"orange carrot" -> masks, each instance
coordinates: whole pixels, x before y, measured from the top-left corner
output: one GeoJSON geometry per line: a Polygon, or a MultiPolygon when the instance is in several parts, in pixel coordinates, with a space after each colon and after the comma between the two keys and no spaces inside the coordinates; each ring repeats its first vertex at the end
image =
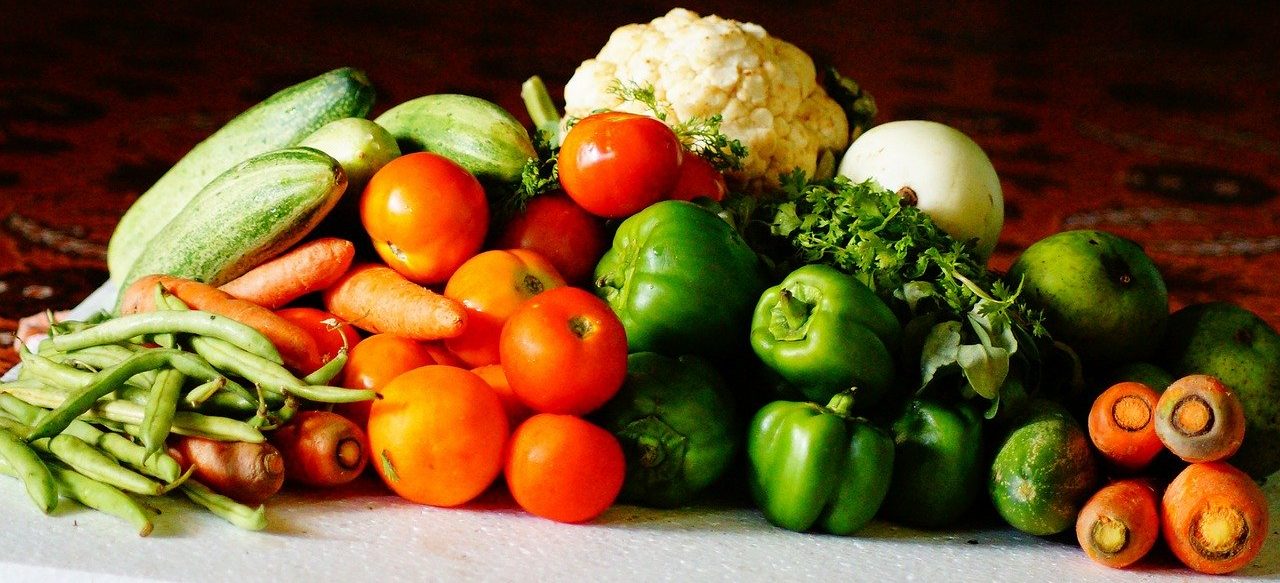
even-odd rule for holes
{"type": "Polygon", "coordinates": [[[1245,420],[1242,404],[1234,394],[1215,377],[1197,374],[1178,379],[1165,390],[1156,405],[1156,432],[1163,443],[1171,452],[1187,462],[1219,461],[1228,458],[1238,450],[1244,438],[1245,420]]]}
{"type": "Polygon", "coordinates": [[[1076,534],[1081,547],[1089,558],[1108,567],[1124,568],[1143,558],[1153,547],[1159,536],[1160,523],[1157,495],[1149,483],[1140,479],[1127,479],[1114,482],[1102,488],[1088,500],[1077,517],[1076,534]]]}
{"type": "Polygon", "coordinates": [[[350,241],[331,237],[326,237],[307,242],[280,256],[256,267],[219,288],[235,297],[253,302],[270,309],[277,309],[302,296],[326,289],[347,271],[351,264],[355,251],[354,245],[350,241]]]}
{"type": "Polygon", "coordinates": [[[1167,487],[1162,500],[1162,529],[1165,541],[1175,556],[1187,566],[1202,573],[1215,574],[1229,573],[1248,565],[1260,552],[1269,530],[1267,501],[1261,489],[1248,475],[1224,462],[1206,462],[1189,464],[1167,487]]]}
{"type": "Polygon", "coordinates": [[[280,352],[286,366],[296,373],[309,374],[321,361],[320,351],[315,341],[304,329],[269,310],[252,302],[236,298],[210,285],[192,280],[166,275],[150,275],[138,279],[125,290],[120,313],[125,314],[154,310],[156,285],[163,285],[166,291],[180,299],[193,309],[205,311],[227,317],[256,329],[269,339],[280,352]]]}
{"type": "Polygon", "coordinates": [[[310,410],[299,412],[287,423],[272,433],[271,441],[280,451],[284,459],[286,477],[290,482],[316,487],[331,487],[349,483],[361,474],[368,461],[369,446],[365,432],[353,422],[339,414],[326,411],[310,410]]]}
{"type": "Polygon", "coordinates": [[[1134,382],[1122,382],[1112,386],[1098,396],[1092,405],[1088,419],[1088,432],[1092,442],[1105,459],[1121,470],[1132,472],[1146,467],[1164,447],[1156,432],[1155,423],[1155,411],[1159,396],[1154,390],[1145,384],[1134,382]]]}
{"type": "Polygon", "coordinates": [[[419,340],[433,340],[457,336],[462,332],[466,323],[466,313],[462,304],[410,281],[389,267],[377,264],[362,264],[354,267],[324,293],[324,304],[329,312],[355,326],[372,333],[391,333],[419,340]]]}
{"type": "Polygon", "coordinates": [[[169,452],[185,469],[194,468],[192,477],[217,492],[248,505],[260,505],[280,490],[285,478],[285,465],[279,450],[269,443],[222,442],[196,437],[180,436],[171,440],[169,452]]]}

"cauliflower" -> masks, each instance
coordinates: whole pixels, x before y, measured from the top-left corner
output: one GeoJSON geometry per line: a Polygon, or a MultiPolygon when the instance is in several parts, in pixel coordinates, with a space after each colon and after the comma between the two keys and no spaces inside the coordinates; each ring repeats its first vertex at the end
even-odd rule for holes
{"type": "Polygon", "coordinates": [[[772,37],[760,26],[711,16],[704,17],[680,7],[648,23],[626,25],[615,30],[596,58],[582,62],[564,88],[566,115],[581,118],[603,108],[652,115],[646,104],[626,100],[611,88],[620,83],[652,87],[657,101],[668,108],[666,122],[673,126],[689,119],[723,115],[721,130],[729,139],[737,139],[749,149],[740,170],[730,170],[726,176],[737,187],[756,193],[777,188],[779,176],[798,168],[813,176],[823,151],[842,152],[850,140],[849,123],[843,108],[818,85],[814,61],[796,46],[772,37]]]}

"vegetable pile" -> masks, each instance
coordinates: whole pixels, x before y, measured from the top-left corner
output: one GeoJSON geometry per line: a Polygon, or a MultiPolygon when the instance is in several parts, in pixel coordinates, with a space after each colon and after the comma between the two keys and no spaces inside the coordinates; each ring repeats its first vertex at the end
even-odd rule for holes
{"type": "Polygon", "coordinates": [[[854,536],[875,518],[925,529],[951,528],[992,509],[1010,526],[1040,537],[1074,530],[1086,555],[1104,565],[1126,568],[1162,540],[1186,566],[1207,573],[1233,572],[1254,560],[1268,531],[1266,501],[1255,482],[1280,468],[1264,437],[1279,431],[1273,407],[1280,387],[1280,334],[1231,304],[1192,307],[1171,316],[1160,272],[1136,244],[1102,231],[1069,231],[1038,241],[1003,275],[986,266],[1003,223],[1003,198],[992,162],[968,136],[935,122],[904,120],[873,126],[874,101],[854,82],[752,25],[677,9],[651,23],[625,26],[567,82],[564,119],[537,76],[522,88],[533,132],[493,102],[465,95],[427,95],[395,105],[370,121],[373,91],[363,73],[342,68],[284,90],[236,118],[192,151],[134,205],[111,239],[111,277],[122,291],[113,311],[83,322],[54,322],[38,348],[23,347],[20,379],[0,385],[0,471],[19,477],[39,509],[49,513],[62,496],[124,518],[145,535],[152,529],[147,499],[176,490],[237,526],[266,528],[266,503],[282,486],[339,487],[367,471],[406,500],[441,507],[463,506],[496,485],[530,514],[565,523],[590,522],[618,502],[674,509],[712,496],[754,504],[768,522],[786,529],[854,536]]]}

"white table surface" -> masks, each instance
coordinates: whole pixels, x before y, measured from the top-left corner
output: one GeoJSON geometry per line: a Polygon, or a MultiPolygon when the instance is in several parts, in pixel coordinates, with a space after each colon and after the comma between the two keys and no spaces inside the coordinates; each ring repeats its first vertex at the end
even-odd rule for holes
{"type": "MultiPolygon", "coordinates": [[[[1260,558],[1231,577],[1197,576],[1163,553],[1131,570],[1113,570],[1091,563],[1068,537],[1037,538],[998,525],[941,532],[918,531],[876,522],[854,537],[795,533],[770,526],[758,512],[742,508],[707,506],[670,511],[616,505],[591,524],[565,525],[524,514],[498,493],[462,509],[438,509],[404,502],[368,478],[337,492],[284,492],[268,503],[269,528],[263,532],[246,532],[230,525],[182,499],[160,499],[155,531],[145,539],[115,518],[64,501],[51,518],[38,513],[16,480],[0,478],[0,582],[57,581],[97,582],[174,581],[208,582],[299,581],[377,582],[438,580],[589,581],[715,580],[754,581],[1085,581],[1280,580],[1280,473],[1263,486],[1270,502],[1271,531],[1260,558]]],[[[96,294],[79,307],[78,318],[100,302],[110,291],[96,294]]]]}

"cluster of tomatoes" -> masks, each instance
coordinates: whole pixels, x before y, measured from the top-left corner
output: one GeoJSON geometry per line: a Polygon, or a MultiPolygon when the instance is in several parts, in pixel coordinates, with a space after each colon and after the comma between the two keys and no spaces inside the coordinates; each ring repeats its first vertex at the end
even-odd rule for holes
{"type": "Polygon", "coordinates": [[[625,457],[615,436],[583,418],[615,395],[626,375],[627,341],[623,325],[605,302],[580,286],[589,282],[607,241],[608,219],[624,218],[663,198],[723,198],[726,190],[723,175],[699,156],[689,154],[669,126],[646,116],[610,112],[584,118],[567,133],[557,162],[563,190],[535,196],[519,214],[501,226],[493,224],[483,185],[462,166],[440,155],[422,152],[400,156],[373,174],[360,199],[360,219],[382,261],[406,278],[462,303],[468,314],[463,334],[434,342],[383,333],[362,337],[351,325],[313,308],[293,308],[293,319],[309,328],[328,356],[351,346],[342,379],[346,387],[376,389],[382,397],[374,402],[340,406],[339,411],[368,429],[372,466],[393,491],[412,502],[453,507],[476,498],[502,476],[515,502],[533,514],[565,522],[587,521],[610,507],[621,489],[625,472],[625,457]]]}

